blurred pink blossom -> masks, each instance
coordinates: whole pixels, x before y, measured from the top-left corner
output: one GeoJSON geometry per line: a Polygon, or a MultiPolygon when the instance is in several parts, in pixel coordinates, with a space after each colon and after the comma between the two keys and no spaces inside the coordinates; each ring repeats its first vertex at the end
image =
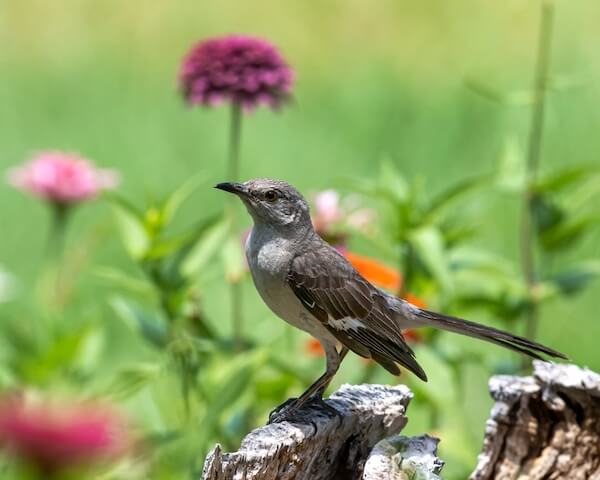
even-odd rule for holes
{"type": "Polygon", "coordinates": [[[206,39],[193,46],[183,61],[179,75],[180,88],[186,101],[192,105],[200,104],[207,106],[213,106],[227,101],[239,104],[247,111],[261,105],[277,108],[290,97],[294,77],[293,72],[275,46],[263,39],[238,35],[206,39]]]}
{"type": "Polygon", "coordinates": [[[340,200],[338,192],[334,190],[326,190],[316,194],[314,199],[315,207],[315,212],[313,218],[318,230],[321,225],[324,227],[338,221],[343,217],[343,213],[340,207],[340,200]]]}
{"type": "Polygon", "coordinates": [[[17,188],[38,197],[63,206],[74,204],[95,198],[102,190],[114,188],[119,182],[119,175],[115,170],[98,169],[88,160],[76,154],[54,151],[46,151],[38,154],[23,166],[14,168],[9,171],[8,178],[10,183],[17,188]]]}
{"type": "Polygon", "coordinates": [[[361,208],[356,198],[348,197],[342,199],[337,191],[333,190],[326,190],[317,193],[313,198],[314,207],[312,217],[313,224],[317,233],[327,241],[333,245],[340,248],[344,247],[347,234],[344,230],[344,227],[350,227],[365,232],[369,230],[373,225],[375,217],[375,213],[370,209],[366,208],[361,208]]]}
{"type": "Polygon", "coordinates": [[[11,396],[0,399],[0,445],[13,455],[40,471],[49,475],[68,470],[90,466],[99,462],[113,459],[126,453],[133,444],[128,424],[121,415],[107,406],[93,403],[56,403],[39,400],[27,402],[23,396],[11,396]]]}

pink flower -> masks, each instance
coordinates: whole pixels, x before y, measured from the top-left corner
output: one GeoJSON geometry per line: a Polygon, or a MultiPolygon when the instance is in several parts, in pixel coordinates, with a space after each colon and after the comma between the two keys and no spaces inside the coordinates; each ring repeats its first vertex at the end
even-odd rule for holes
{"type": "Polygon", "coordinates": [[[373,222],[374,214],[370,209],[361,208],[357,205],[356,198],[348,197],[342,200],[338,192],[334,190],[326,190],[318,193],[314,196],[314,208],[312,216],[313,225],[319,235],[331,244],[337,247],[344,247],[347,236],[346,227],[351,227],[358,230],[365,231],[369,230],[373,222]]]}
{"type": "Polygon", "coordinates": [[[318,193],[315,197],[315,214],[314,218],[319,222],[325,224],[330,224],[338,221],[342,218],[343,214],[339,204],[339,194],[334,190],[326,190],[318,193]]]}
{"type": "Polygon", "coordinates": [[[251,110],[260,105],[265,105],[275,109],[290,97],[294,76],[292,71],[274,45],[262,39],[235,35],[224,37],[207,39],[196,44],[184,58],[179,76],[180,87],[184,97],[189,104],[212,106],[227,101],[241,105],[246,110],[251,110]]]}
{"type": "Polygon", "coordinates": [[[118,184],[119,178],[117,172],[110,170],[98,169],[88,160],[74,154],[56,151],[40,152],[30,161],[24,165],[13,169],[9,171],[9,181],[13,186],[38,197],[63,206],[74,204],[95,198],[103,190],[113,188],[118,184]]]}
{"type": "Polygon", "coordinates": [[[68,470],[90,466],[104,460],[114,459],[126,453],[132,445],[132,441],[127,422],[114,411],[103,405],[88,403],[70,403],[26,402],[23,397],[4,397],[0,402],[0,445],[10,453],[48,475],[68,470]]]}

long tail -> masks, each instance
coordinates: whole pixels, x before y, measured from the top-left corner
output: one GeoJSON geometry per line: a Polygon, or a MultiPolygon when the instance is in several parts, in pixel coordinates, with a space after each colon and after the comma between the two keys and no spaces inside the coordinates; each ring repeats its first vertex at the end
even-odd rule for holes
{"type": "Polygon", "coordinates": [[[412,313],[423,319],[427,325],[448,331],[484,340],[527,355],[534,358],[544,360],[540,353],[550,356],[564,359],[568,359],[566,355],[541,344],[513,334],[497,329],[454,317],[445,315],[422,309],[414,309],[412,313]]]}

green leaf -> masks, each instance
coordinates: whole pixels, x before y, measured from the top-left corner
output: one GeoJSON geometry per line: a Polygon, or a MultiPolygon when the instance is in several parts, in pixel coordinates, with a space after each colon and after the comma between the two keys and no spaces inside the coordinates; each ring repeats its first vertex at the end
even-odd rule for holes
{"type": "Polygon", "coordinates": [[[95,371],[99,365],[101,355],[105,345],[105,331],[98,327],[88,328],[82,333],[82,335],[79,348],[77,353],[70,364],[75,368],[83,370],[89,373],[95,371]]]}
{"type": "Polygon", "coordinates": [[[409,196],[410,191],[409,186],[406,180],[398,171],[396,167],[390,159],[386,159],[382,161],[380,169],[380,177],[379,181],[380,185],[380,192],[395,202],[402,203],[406,202],[409,196]]]}
{"type": "Polygon", "coordinates": [[[472,270],[480,270],[496,272],[504,276],[511,277],[518,276],[517,270],[514,264],[507,258],[479,248],[468,246],[463,246],[454,250],[449,254],[450,258],[449,263],[453,271],[472,270]]]}
{"type": "Polygon", "coordinates": [[[437,228],[431,226],[421,228],[411,232],[409,241],[422,262],[429,272],[438,282],[443,290],[447,291],[451,289],[451,279],[442,235],[437,228]]]}
{"type": "Polygon", "coordinates": [[[600,169],[599,165],[593,165],[586,164],[565,168],[546,176],[541,180],[539,181],[535,187],[536,192],[558,192],[571,185],[578,182],[583,179],[587,180],[591,174],[597,173],[600,169]]]}
{"type": "Polygon", "coordinates": [[[150,248],[147,249],[143,259],[145,261],[156,261],[168,256],[183,246],[188,239],[180,235],[175,237],[155,239],[150,248]]]}
{"type": "Polygon", "coordinates": [[[532,213],[537,231],[541,234],[557,227],[565,218],[566,214],[556,202],[551,199],[548,195],[543,195],[537,194],[533,199],[531,205],[532,213]]]}
{"type": "Polygon", "coordinates": [[[426,346],[417,346],[415,349],[420,363],[424,370],[428,372],[429,382],[416,382],[410,387],[423,395],[439,409],[445,409],[448,404],[456,402],[458,394],[455,375],[449,367],[447,362],[430,347],[426,346]]]}
{"type": "Polygon", "coordinates": [[[224,239],[229,229],[229,222],[223,219],[216,222],[205,231],[194,245],[181,264],[181,271],[187,277],[191,277],[198,274],[198,273],[216,253],[221,246],[224,239]]]}
{"type": "Polygon", "coordinates": [[[113,207],[117,207],[125,211],[130,215],[136,218],[142,224],[144,220],[144,213],[140,210],[133,204],[123,197],[113,192],[106,192],[104,195],[105,197],[113,207]]]}
{"type": "Polygon", "coordinates": [[[242,279],[247,269],[243,252],[243,247],[241,243],[241,239],[231,234],[223,246],[221,250],[224,267],[226,281],[230,283],[237,283],[242,279]]]}
{"type": "Polygon", "coordinates": [[[534,104],[535,98],[531,91],[515,91],[505,92],[484,83],[476,79],[467,79],[465,82],[465,86],[474,93],[479,95],[484,98],[493,102],[504,105],[526,106],[530,106],[534,104]]]}
{"type": "Polygon", "coordinates": [[[472,238],[477,234],[478,228],[475,224],[468,223],[461,224],[455,220],[450,222],[445,222],[440,227],[443,236],[444,242],[448,249],[451,250],[458,247],[459,245],[472,238]]]}
{"type": "Polygon", "coordinates": [[[101,338],[96,336],[101,334],[95,328],[85,328],[78,331],[58,336],[52,340],[49,344],[34,357],[25,358],[19,369],[27,380],[34,383],[44,383],[68,369],[72,370],[81,367],[89,366],[99,352],[101,338]],[[91,352],[85,352],[89,347],[93,348],[91,352]],[[97,337],[91,339],[90,335],[97,337]]]}
{"type": "Polygon", "coordinates": [[[510,137],[506,139],[499,161],[498,172],[496,182],[500,188],[513,192],[522,192],[526,186],[527,181],[525,155],[515,137],[510,137]]]}
{"type": "Polygon", "coordinates": [[[168,344],[169,338],[168,330],[164,320],[142,309],[135,303],[120,297],[115,297],[110,300],[110,304],[115,311],[131,328],[156,347],[163,348],[168,344]]]}
{"type": "Polygon", "coordinates": [[[139,392],[159,376],[162,370],[159,365],[148,363],[141,363],[134,365],[130,365],[119,370],[105,389],[104,393],[116,399],[122,400],[130,397],[139,392]]]}
{"type": "Polygon", "coordinates": [[[207,235],[211,235],[211,229],[218,223],[222,221],[219,216],[213,216],[202,221],[180,237],[180,245],[166,261],[163,270],[163,275],[170,283],[174,285],[179,283],[187,277],[183,271],[182,265],[189,257],[192,253],[198,253],[195,249],[201,241],[205,240],[207,235]]]}
{"type": "Polygon", "coordinates": [[[492,175],[485,175],[464,180],[458,183],[436,196],[430,203],[427,209],[425,210],[424,215],[430,218],[439,215],[443,210],[451,205],[455,201],[467,194],[490,183],[492,179],[492,175]]]}
{"type": "Polygon", "coordinates": [[[182,185],[171,193],[164,202],[162,208],[162,214],[164,223],[167,224],[172,220],[179,208],[200,185],[205,181],[203,175],[198,174],[189,179],[182,185]]]}
{"type": "Polygon", "coordinates": [[[159,448],[165,445],[169,444],[182,438],[184,434],[179,430],[170,430],[162,432],[151,432],[146,435],[142,437],[145,444],[149,444],[153,447],[157,447],[159,448]]]}
{"type": "Polygon", "coordinates": [[[600,276],[600,260],[588,260],[570,267],[555,275],[551,280],[559,289],[563,293],[569,295],[577,293],[581,291],[588,286],[590,282],[600,276]]]}
{"type": "Polygon", "coordinates": [[[597,217],[584,217],[586,218],[575,219],[563,222],[550,229],[546,230],[540,237],[540,242],[545,251],[554,251],[563,250],[571,247],[587,232],[590,227],[595,227],[597,223],[597,217]]]}
{"type": "Polygon", "coordinates": [[[502,104],[506,103],[506,98],[504,92],[497,89],[476,79],[467,78],[464,83],[466,88],[472,92],[490,101],[497,103],[502,104]]]}
{"type": "Polygon", "coordinates": [[[257,350],[252,352],[244,353],[228,358],[226,363],[220,362],[222,367],[211,370],[211,375],[217,383],[212,389],[212,398],[206,410],[203,423],[204,427],[204,433],[208,438],[219,424],[224,411],[236,404],[252,384],[256,372],[263,368],[268,358],[268,353],[264,350],[257,350]]]}
{"type": "Polygon", "coordinates": [[[132,206],[122,198],[114,196],[111,199],[111,204],[113,208],[121,236],[122,240],[129,255],[135,259],[141,259],[145,254],[150,244],[150,238],[145,227],[145,223],[144,216],[132,206]]]}
{"type": "Polygon", "coordinates": [[[145,281],[126,274],[122,271],[112,267],[104,266],[99,266],[94,269],[93,272],[97,277],[109,282],[115,286],[137,293],[145,295],[150,295],[153,291],[150,285],[145,281]]]}
{"type": "Polygon", "coordinates": [[[598,203],[595,199],[600,193],[600,182],[598,176],[591,175],[584,180],[578,183],[577,188],[571,190],[564,200],[565,209],[570,212],[579,212],[588,205],[595,205],[598,203]]]}

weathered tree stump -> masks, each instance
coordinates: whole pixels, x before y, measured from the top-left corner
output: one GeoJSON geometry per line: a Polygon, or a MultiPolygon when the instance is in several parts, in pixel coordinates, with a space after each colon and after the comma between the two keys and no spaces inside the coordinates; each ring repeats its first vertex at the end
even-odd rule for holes
{"type": "Polygon", "coordinates": [[[558,480],[600,480],[600,375],[584,368],[566,364],[562,365],[536,361],[534,365],[534,374],[530,377],[497,376],[490,379],[490,391],[496,401],[486,426],[483,450],[479,457],[477,468],[471,476],[471,480],[558,480]]]}
{"type": "MultiPolygon", "coordinates": [[[[407,422],[405,411],[413,394],[404,386],[389,387],[378,385],[367,385],[351,386],[345,385],[325,402],[339,412],[339,416],[332,415],[330,411],[322,407],[310,406],[302,410],[294,423],[284,422],[256,429],[244,439],[239,450],[233,453],[224,453],[218,444],[206,459],[203,475],[203,480],[358,480],[362,478],[365,463],[376,443],[383,439],[400,432],[407,422]]],[[[367,480],[404,478],[400,477],[369,476],[367,480]]],[[[370,463],[374,464],[375,460],[372,453],[370,463]]]]}

